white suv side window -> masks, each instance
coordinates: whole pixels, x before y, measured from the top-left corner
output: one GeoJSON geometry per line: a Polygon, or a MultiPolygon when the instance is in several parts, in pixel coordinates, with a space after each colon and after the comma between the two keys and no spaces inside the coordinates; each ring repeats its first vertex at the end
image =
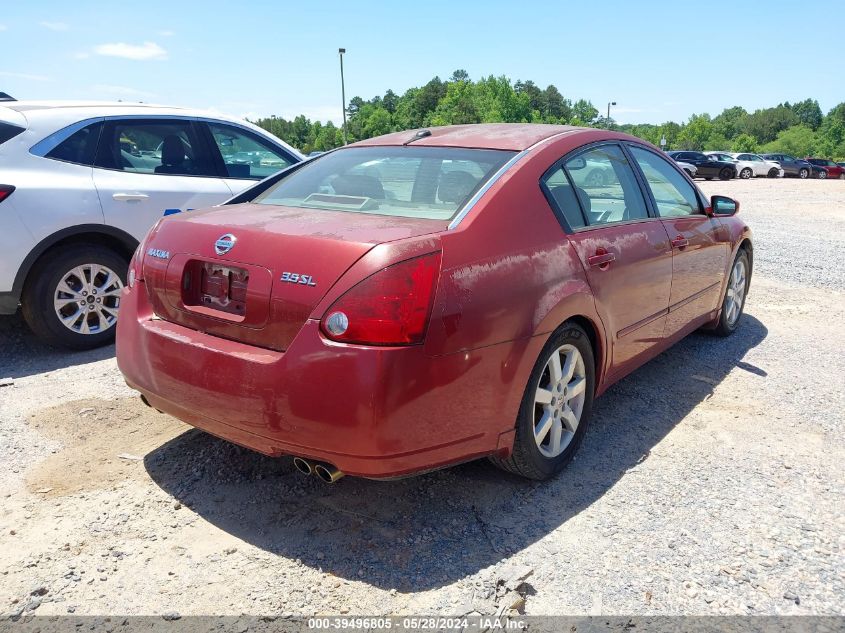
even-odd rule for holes
{"type": "Polygon", "coordinates": [[[208,125],[215,143],[221,155],[226,171],[226,177],[233,178],[256,179],[262,179],[275,173],[293,164],[295,160],[256,135],[234,126],[209,122],[208,125]]]}
{"type": "Polygon", "coordinates": [[[145,174],[193,176],[217,176],[213,164],[203,146],[191,121],[175,119],[171,120],[154,119],[144,120],[127,119],[107,121],[100,139],[95,166],[107,169],[145,174]]]}

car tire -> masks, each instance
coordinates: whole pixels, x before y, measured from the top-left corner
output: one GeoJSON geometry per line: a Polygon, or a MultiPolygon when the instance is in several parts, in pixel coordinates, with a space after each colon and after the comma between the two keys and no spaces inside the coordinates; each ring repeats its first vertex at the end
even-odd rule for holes
{"type": "Polygon", "coordinates": [[[845,172],[844,172],[840,174],[839,179],[841,180],[845,180],[845,172]]]}
{"type": "Polygon", "coordinates": [[[779,174],[779,170],[775,168],[772,168],[768,171],[767,176],[769,178],[777,178],[779,174]]]}
{"type": "Polygon", "coordinates": [[[750,283],[751,271],[750,258],[745,250],[741,248],[734,261],[727,282],[719,317],[714,333],[724,337],[733,334],[736,330],[741,320],[750,283]]]}
{"type": "Polygon", "coordinates": [[[22,296],[22,310],[24,318],[32,331],[50,345],[79,350],[96,348],[114,341],[115,327],[121,292],[126,282],[128,262],[121,254],[101,245],[89,244],[72,246],[55,251],[42,258],[31,273],[22,296]]]}
{"type": "Polygon", "coordinates": [[[749,168],[746,167],[741,170],[739,176],[743,179],[750,179],[753,175],[753,171],[749,168]]]}
{"type": "Polygon", "coordinates": [[[799,169],[798,176],[800,179],[804,179],[808,178],[809,174],[809,170],[805,168],[799,169]]]}
{"type": "Polygon", "coordinates": [[[724,181],[732,179],[734,176],[735,172],[729,168],[726,167],[721,169],[718,175],[719,179],[724,181]]]}
{"type": "Polygon", "coordinates": [[[827,175],[828,175],[826,171],[820,171],[817,176],[818,179],[827,179],[827,175]]]}
{"type": "Polygon", "coordinates": [[[523,477],[536,480],[546,480],[558,473],[571,461],[581,442],[589,422],[595,390],[595,365],[592,347],[588,336],[582,328],[572,323],[565,323],[550,338],[544,347],[531,373],[521,404],[516,423],[513,450],[508,458],[490,457],[492,463],[504,470],[523,477]]]}
{"type": "Polygon", "coordinates": [[[602,171],[598,169],[593,169],[587,176],[584,182],[585,185],[595,187],[605,186],[607,183],[607,179],[605,175],[602,171]]]}

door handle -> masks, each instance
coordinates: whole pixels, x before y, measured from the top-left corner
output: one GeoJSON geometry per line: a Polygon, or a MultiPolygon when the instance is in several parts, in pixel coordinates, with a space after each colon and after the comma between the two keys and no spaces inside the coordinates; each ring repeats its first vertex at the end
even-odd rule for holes
{"type": "Polygon", "coordinates": [[[112,198],[116,201],[139,201],[148,199],[150,197],[146,194],[140,193],[126,193],[121,192],[117,193],[113,193],[112,198]]]}
{"type": "Polygon", "coordinates": [[[588,265],[606,269],[611,262],[615,261],[615,255],[603,249],[599,249],[596,254],[588,257],[588,265]]]}
{"type": "Polygon", "coordinates": [[[686,247],[690,244],[688,240],[682,236],[678,236],[671,241],[671,245],[675,248],[681,249],[686,247]]]}

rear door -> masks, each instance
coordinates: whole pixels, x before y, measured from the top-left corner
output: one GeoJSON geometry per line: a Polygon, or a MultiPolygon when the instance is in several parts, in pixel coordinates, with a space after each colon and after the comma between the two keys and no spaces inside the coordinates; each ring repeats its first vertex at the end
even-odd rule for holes
{"type": "Polygon", "coordinates": [[[722,281],[725,274],[730,245],[728,233],[717,218],[706,215],[701,200],[694,187],[674,165],[652,150],[632,145],[629,149],[645,180],[652,204],[666,230],[672,245],[672,280],[668,314],[665,324],[665,336],[670,337],[693,327],[691,323],[715,310],[719,303],[722,281]]]}
{"type": "Polygon", "coordinates": [[[649,216],[646,204],[631,167],[620,146],[616,144],[600,144],[565,159],[551,168],[544,177],[543,184],[548,196],[568,225],[569,238],[583,265],[595,298],[597,309],[610,338],[613,374],[625,373],[645,360],[649,351],[662,341],[671,288],[672,266],[671,249],[666,231],[659,219],[649,216]],[[593,176],[599,170],[608,177],[599,180],[593,176]]]}
{"type": "Polygon", "coordinates": [[[231,196],[231,190],[218,175],[209,149],[193,120],[174,118],[138,118],[107,119],[102,132],[93,171],[93,175],[106,223],[124,230],[139,239],[161,216],[220,204],[231,196]]]}

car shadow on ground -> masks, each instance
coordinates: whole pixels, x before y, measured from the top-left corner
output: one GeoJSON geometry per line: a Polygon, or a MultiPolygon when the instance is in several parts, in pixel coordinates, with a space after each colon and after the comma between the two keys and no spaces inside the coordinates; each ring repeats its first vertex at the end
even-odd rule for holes
{"type": "Polygon", "coordinates": [[[20,378],[64,368],[98,361],[113,357],[115,353],[114,344],[92,350],[78,351],[52,347],[39,340],[29,329],[19,311],[16,315],[0,315],[0,377],[20,378]]]}
{"type": "Polygon", "coordinates": [[[295,472],[289,459],[268,458],[192,429],[148,454],[144,462],[149,475],[163,489],[212,524],[249,544],[335,575],[401,591],[418,591],[443,586],[472,574],[541,539],[604,495],[626,472],[647,457],[652,448],[735,368],[765,376],[764,372],[741,359],[768,335],[764,324],[748,314],[734,336],[724,339],[696,332],[616,385],[596,401],[592,424],[577,457],[562,474],[550,482],[538,483],[507,475],[482,460],[433,473],[395,481],[373,481],[348,477],[331,486],[295,472]]]}

